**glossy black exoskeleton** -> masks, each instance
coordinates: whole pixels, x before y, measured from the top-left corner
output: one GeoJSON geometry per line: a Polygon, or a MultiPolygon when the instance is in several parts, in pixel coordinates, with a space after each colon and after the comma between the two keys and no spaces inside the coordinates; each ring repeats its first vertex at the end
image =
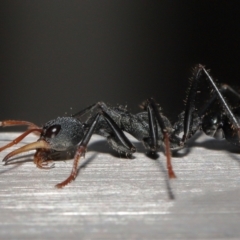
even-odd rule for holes
{"type": "Polygon", "coordinates": [[[69,151],[68,150],[75,147],[75,153],[73,167],[71,174],[66,180],[55,186],[60,188],[66,185],[76,178],[79,158],[85,154],[87,146],[93,134],[98,134],[105,137],[111,147],[122,155],[129,157],[137,150],[125,135],[124,131],[130,134],[143,143],[144,146],[150,154],[154,154],[164,145],[167,162],[168,174],[170,178],[174,178],[175,174],[172,168],[171,161],[171,151],[177,151],[183,148],[187,140],[200,130],[213,137],[224,138],[231,143],[240,146],[240,109],[239,104],[240,96],[238,92],[226,85],[217,86],[207,70],[200,64],[193,69],[193,74],[187,96],[185,111],[180,114],[178,120],[174,125],[162,114],[159,106],[151,97],[142,104],[143,112],[133,114],[123,107],[111,107],[102,102],[98,102],[75,114],[70,117],[59,117],[48,122],[41,128],[32,123],[24,121],[7,120],[0,122],[0,126],[24,125],[28,125],[29,129],[17,138],[5,146],[0,149],[1,151],[21,141],[24,137],[33,132],[40,134],[39,140],[33,143],[28,144],[8,154],[3,160],[6,164],[10,162],[12,156],[24,152],[35,149],[34,162],[39,168],[49,168],[48,163],[55,152],[69,151]],[[213,92],[199,111],[196,107],[196,100],[197,90],[200,82],[205,80],[204,77],[213,92]],[[224,98],[226,93],[234,96],[236,100],[234,106],[230,107],[229,103],[224,98]],[[84,123],[81,119],[84,115],[88,117],[84,123]]]}

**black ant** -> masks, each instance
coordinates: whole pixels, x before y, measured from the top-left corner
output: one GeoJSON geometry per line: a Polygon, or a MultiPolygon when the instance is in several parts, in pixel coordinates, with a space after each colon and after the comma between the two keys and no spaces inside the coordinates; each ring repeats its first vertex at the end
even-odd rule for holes
{"type": "Polygon", "coordinates": [[[215,137],[220,133],[220,137],[225,139],[231,143],[240,146],[240,110],[239,106],[231,108],[224,98],[226,92],[240,99],[240,94],[227,85],[222,85],[219,89],[203,65],[198,64],[193,70],[193,76],[187,96],[185,111],[181,113],[177,122],[172,126],[170,122],[161,112],[159,105],[151,98],[147,99],[142,105],[144,111],[136,114],[132,114],[122,107],[110,107],[102,102],[98,102],[75,114],[70,117],[59,117],[48,122],[41,128],[30,122],[22,121],[8,120],[0,122],[0,126],[26,125],[30,128],[10,143],[0,149],[1,151],[18,143],[25,137],[32,132],[40,134],[40,137],[38,141],[26,145],[9,153],[3,160],[7,165],[11,160],[10,158],[17,154],[35,149],[34,162],[37,167],[47,169],[52,167],[47,165],[51,159],[52,153],[67,151],[72,147],[76,146],[72,172],[66,180],[56,185],[56,187],[61,188],[68,184],[76,178],[78,168],[78,164],[80,157],[84,156],[90,139],[93,134],[98,134],[107,138],[109,145],[118,152],[130,158],[136,150],[128,138],[124,135],[123,131],[127,132],[143,143],[143,144],[150,154],[155,154],[163,144],[167,160],[167,166],[169,178],[175,178],[176,176],[172,168],[171,161],[171,151],[176,151],[183,148],[187,140],[193,136],[197,130],[202,130],[208,135],[215,137]],[[200,111],[196,109],[196,103],[197,89],[203,76],[205,76],[212,91],[212,95],[200,111]],[[87,119],[84,123],[80,121],[81,117],[87,113],[89,114],[87,119]],[[216,102],[220,105],[220,110],[213,107],[216,102]]]}

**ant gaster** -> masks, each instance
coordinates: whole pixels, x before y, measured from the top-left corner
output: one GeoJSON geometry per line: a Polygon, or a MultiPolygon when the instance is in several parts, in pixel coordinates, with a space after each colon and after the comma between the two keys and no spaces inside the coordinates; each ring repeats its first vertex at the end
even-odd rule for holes
{"type": "Polygon", "coordinates": [[[3,160],[7,165],[13,156],[20,153],[35,149],[34,162],[38,168],[52,168],[47,164],[51,159],[52,153],[57,152],[66,151],[75,146],[76,150],[74,157],[73,167],[71,173],[67,179],[55,186],[61,188],[68,184],[76,178],[79,159],[85,155],[87,146],[93,134],[98,134],[107,138],[109,145],[118,152],[130,158],[136,150],[128,138],[124,135],[123,131],[127,132],[143,143],[144,147],[152,154],[156,153],[163,144],[167,161],[167,166],[169,178],[174,178],[176,177],[171,164],[171,151],[176,151],[183,148],[187,140],[193,136],[197,130],[202,130],[208,135],[215,137],[220,133],[220,137],[225,139],[231,143],[240,146],[240,107],[231,108],[224,98],[224,94],[227,92],[240,99],[240,94],[227,85],[222,85],[219,89],[206,68],[199,64],[194,68],[190,86],[187,95],[185,111],[179,115],[179,120],[172,126],[170,122],[161,112],[160,108],[153,98],[149,98],[141,105],[144,111],[136,114],[132,114],[122,107],[110,107],[102,102],[98,102],[75,114],[70,117],[59,117],[48,122],[41,128],[30,122],[12,120],[8,120],[0,122],[0,126],[27,125],[28,130],[11,142],[0,149],[1,151],[18,143],[25,137],[32,132],[40,134],[39,140],[19,148],[7,154],[3,160]],[[201,110],[196,110],[196,103],[197,89],[201,80],[203,80],[204,75],[212,91],[212,95],[201,110]],[[79,119],[88,112],[89,116],[84,123],[79,119]],[[221,111],[214,110],[213,106],[217,101],[220,106],[221,111]]]}

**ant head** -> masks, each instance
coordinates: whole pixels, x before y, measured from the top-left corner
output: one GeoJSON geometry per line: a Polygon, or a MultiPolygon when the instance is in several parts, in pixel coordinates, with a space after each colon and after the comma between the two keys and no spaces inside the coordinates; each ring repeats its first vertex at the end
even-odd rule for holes
{"type": "Polygon", "coordinates": [[[202,127],[203,132],[205,132],[205,134],[215,138],[217,139],[221,139],[224,138],[224,133],[223,129],[224,123],[223,115],[218,113],[212,113],[208,114],[203,118],[202,127]]]}
{"type": "Polygon", "coordinates": [[[51,150],[63,151],[78,144],[81,140],[83,136],[84,132],[84,128],[82,123],[77,119],[72,117],[59,117],[46,123],[43,127],[42,133],[39,140],[45,140],[48,144],[51,150]]]}
{"type": "Polygon", "coordinates": [[[52,151],[50,150],[63,151],[67,150],[70,148],[76,146],[80,142],[83,137],[84,133],[84,125],[80,121],[75,118],[71,117],[58,117],[58,118],[50,121],[46,123],[43,127],[41,135],[39,140],[35,142],[30,143],[11,152],[3,159],[7,163],[11,157],[17,154],[22,153],[28,151],[37,149],[37,151],[52,151]]]}

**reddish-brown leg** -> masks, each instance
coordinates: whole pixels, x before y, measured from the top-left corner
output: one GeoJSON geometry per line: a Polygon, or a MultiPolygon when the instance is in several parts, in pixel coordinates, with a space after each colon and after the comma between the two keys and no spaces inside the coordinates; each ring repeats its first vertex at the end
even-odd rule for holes
{"type": "Polygon", "coordinates": [[[171,152],[170,147],[169,136],[167,132],[165,132],[164,135],[165,151],[166,156],[167,160],[167,166],[169,178],[176,178],[176,176],[173,170],[171,162],[171,152]]]}
{"type": "Polygon", "coordinates": [[[33,132],[37,132],[41,133],[42,131],[42,129],[34,128],[36,129],[30,129],[25,132],[18,137],[8,144],[0,148],[0,152],[7,148],[8,148],[18,143],[29,134],[33,132]]]}
{"type": "MultiPolygon", "coordinates": [[[[151,98],[147,100],[150,108],[148,108],[149,118],[149,119],[153,118],[152,111],[150,111],[152,107],[154,114],[162,132],[164,140],[165,148],[165,152],[167,160],[167,166],[169,178],[176,178],[176,176],[173,170],[171,162],[171,154],[170,145],[169,134],[164,121],[163,118],[160,113],[157,105],[153,98],[151,98]]],[[[152,135],[151,133],[152,137],[154,132],[153,130],[150,129],[154,129],[154,125],[152,121],[149,121],[150,132],[152,131],[152,135]],[[151,124],[152,126],[152,127],[150,126],[151,124]]]]}
{"type": "Polygon", "coordinates": [[[80,146],[77,151],[74,157],[73,167],[71,173],[67,179],[62,182],[57,184],[55,187],[60,188],[62,188],[73,181],[76,177],[78,169],[78,163],[81,157],[85,155],[86,147],[82,146],[80,146]]]}
{"type": "Polygon", "coordinates": [[[124,146],[128,146],[129,149],[133,149],[135,150],[133,146],[123,133],[122,131],[106,112],[102,111],[102,112],[97,113],[94,119],[94,120],[88,130],[85,134],[75,154],[74,158],[73,167],[71,173],[68,178],[64,181],[56,185],[57,188],[61,188],[65,186],[71,182],[75,179],[78,171],[78,163],[81,157],[85,155],[86,149],[90,139],[92,135],[99,120],[100,116],[103,116],[109,126],[123,144],[124,146]]]}
{"type": "Polygon", "coordinates": [[[87,132],[85,134],[75,154],[74,158],[73,167],[71,173],[67,179],[60,183],[55,186],[55,187],[60,188],[62,188],[71,182],[75,179],[78,171],[78,163],[80,159],[80,157],[84,156],[85,154],[88,143],[92,135],[97,124],[101,113],[99,113],[95,116],[94,120],[91,125],[87,132]]]}

